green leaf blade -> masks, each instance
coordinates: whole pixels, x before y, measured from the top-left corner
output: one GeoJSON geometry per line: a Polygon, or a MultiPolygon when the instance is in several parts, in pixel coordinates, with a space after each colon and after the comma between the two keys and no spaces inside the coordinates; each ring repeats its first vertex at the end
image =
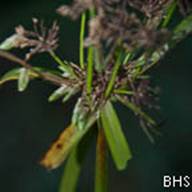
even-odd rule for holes
{"type": "Polygon", "coordinates": [[[67,161],[62,178],[59,189],[59,192],[66,192],[64,191],[70,192],[74,192],[76,191],[76,187],[79,175],[80,175],[81,166],[79,162],[77,160],[77,148],[75,148],[71,153],[67,161]]]}
{"type": "Polygon", "coordinates": [[[116,166],[118,170],[122,170],[126,168],[127,162],[127,161],[131,159],[132,155],[125,137],[122,131],[120,123],[117,115],[111,103],[109,102],[107,102],[105,106],[101,112],[101,119],[105,134],[107,141],[109,145],[112,156],[115,162],[116,166]]]}
{"type": "Polygon", "coordinates": [[[171,44],[173,46],[178,42],[185,38],[188,35],[192,32],[192,14],[188,16],[182,21],[177,25],[173,32],[174,32],[174,33],[171,44]]]}
{"type": "Polygon", "coordinates": [[[156,126],[156,122],[148,115],[144,112],[137,106],[133,103],[130,102],[130,101],[122,99],[121,97],[117,97],[117,98],[121,103],[134,112],[134,113],[139,115],[144,119],[151,125],[156,126]]]}
{"type": "Polygon", "coordinates": [[[172,2],[168,7],[166,13],[167,11],[167,13],[163,21],[161,26],[164,28],[167,27],[170,22],[175,11],[177,6],[177,1],[176,0],[172,2]]]}
{"type": "Polygon", "coordinates": [[[77,185],[78,181],[85,158],[91,142],[95,133],[94,130],[90,130],[83,138],[81,142],[76,145],[72,150],[66,163],[64,171],[59,188],[59,192],[76,192],[77,185]]]}

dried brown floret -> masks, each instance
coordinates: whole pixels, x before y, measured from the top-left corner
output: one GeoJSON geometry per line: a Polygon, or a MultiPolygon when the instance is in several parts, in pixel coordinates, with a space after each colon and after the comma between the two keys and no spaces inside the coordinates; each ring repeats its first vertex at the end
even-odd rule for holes
{"type": "Polygon", "coordinates": [[[131,1],[129,0],[88,0],[84,1],[80,0],[75,0],[71,6],[63,6],[58,9],[59,13],[64,16],[69,16],[73,19],[78,18],[81,13],[94,6],[96,15],[95,17],[90,19],[89,24],[89,34],[85,41],[85,46],[94,45],[100,47],[101,44],[107,45],[107,46],[116,44],[117,42],[121,42],[122,46],[127,49],[132,49],[138,47],[151,47],[155,45],[158,39],[162,40],[166,38],[167,33],[164,31],[157,31],[157,26],[159,21],[162,17],[165,6],[173,0],[163,0],[159,1],[155,0],[144,0],[146,1],[136,0],[131,1]],[[143,18],[139,18],[136,14],[129,12],[128,6],[134,7],[145,14],[148,18],[150,22],[144,22],[143,18]]]}
{"type": "Polygon", "coordinates": [[[150,18],[153,17],[162,15],[163,13],[164,8],[170,3],[174,1],[172,0],[129,0],[128,2],[130,6],[131,6],[142,12],[148,17],[150,18]]]}
{"type": "Polygon", "coordinates": [[[142,25],[141,24],[140,20],[133,14],[130,15],[126,12],[119,9],[116,9],[113,14],[109,15],[105,15],[105,14],[97,16],[90,21],[89,30],[89,35],[87,40],[85,40],[91,44],[95,44],[96,45],[105,41],[107,45],[120,41],[129,46],[133,45],[134,37],[134,36],[139,30],[142,25]]]}
{"type": "Polygon", "coordinates": [[[64,16],[68,16],[72,18],[73,19],[77,19],[81,14],[83,12],[89,8],[93,5],[93,0],[75,0],[71,6],[68,6],[64,5],[58,8],[57,11],[60,15],[64,16]]]}
{"type": "Polygon", "coordinates": [[[35,18],[33,18],[33,31],[29,31],[27,30],[22,26],[21,25],[15,28],[16,33],[20,38],[21,36],[22,40],[18,45],[18,47],[22,48],[29,47],[31,48],[29,53],[26,56],[26,60],[28,60],[35,54],[44,52],[48,52],[52,50],[55,50],[58,46],[58,34],[59,28],[56,22],[53,23],[51,28],[49,29],[47,29],[44,25],[43,21],[39,22],[39,20],[35,18]]]}

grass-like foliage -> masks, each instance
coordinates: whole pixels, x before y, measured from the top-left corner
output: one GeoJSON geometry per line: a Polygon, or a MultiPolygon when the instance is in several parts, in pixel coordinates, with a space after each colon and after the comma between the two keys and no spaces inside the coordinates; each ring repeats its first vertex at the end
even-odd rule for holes
{"type": "Polygon", "coordinates": [[[42,159],[41,164],[48,169],[53,169],[58,167],[67,159],[65,169],[60,188],[60,192],[75,192],[76,186],[86,152],[93,135],[97,133],[96,156],[95,183],[95,192],[107,192],[107,168],[108,148],[118,170],[122,170],[126,168],[127,163],[132,157],[127,140],[122,130],[120,120],[113,104],[118,102],[124,105],[138,117],[138,121],[148,137],[154,143],[154,139],[151,133],[156,133],[157,123],[149,113],[151,110],[155,111],[157,107],[156,100],[158,93],[158,89],[151,87],[149,70],[159,62],[165,54],[179,42],[191,33],[192,29],[192,16],[189,1],[163,0],[83,0],[75,0],[72,5],[59,7],[56,12],[63,16],[67,16],[74,20],[80,18],[79,42],[79,63],[74,63],[70,61],[66,61],[58,57],[56,53],[59,43],[58,33],[59,29],[57,22],[54,22],[50,28],[45,28],[44,23],[35,18],[32,19],[33,25],[33,30],[28,30],[22,26],[15,27],[15,33],[0,44],[0,56],[13,62],[20,65],[20,67],[7,72],[0,80],[0,84],[13,80],[18,80],[18,91],[24,91],[27,87],[30,81],[34,79],[41,79],[54,84],[57,89],[48,97],[49,103],[60,99],[66,103],[70,98],[76,95],[78,96],[73,112],[70,125],[64,130],[42,159]],[[58,64],[54,71],[47,68],[35,67],[30,64],[30,59],[43,52],[47,52],[54,61],[58,64]],[[24,59],[16,57],[9,51],[13,49],[25,49],[29,50],[24,59]],[[183,15],[173,23],[175,13],[183,15]]]}

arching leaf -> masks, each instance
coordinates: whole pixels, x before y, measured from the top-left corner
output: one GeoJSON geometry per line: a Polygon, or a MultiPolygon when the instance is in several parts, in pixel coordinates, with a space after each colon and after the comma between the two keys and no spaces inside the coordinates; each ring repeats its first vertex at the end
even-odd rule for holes
{"type": "Polygon", "coordinates": [[[121,125],[120,124],[119,119],[114,109],[112,104],[109,102],[108,101],[101,112],[101,119],[105,134],[113,159],[116,165],[117,169],[122,170],[126,168],[127,162],[132,157],[131,152],[130,150],[124,134],[122,131],[121,125]]]}

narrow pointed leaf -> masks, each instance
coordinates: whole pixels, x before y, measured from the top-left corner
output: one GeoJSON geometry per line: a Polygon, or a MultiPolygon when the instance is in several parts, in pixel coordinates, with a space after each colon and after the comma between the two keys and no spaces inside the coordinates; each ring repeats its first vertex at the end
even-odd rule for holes
{"type": "Polygon", "coordinates": [[[121,97],[117,97],[118,100],[124,105],[134,112],[134,113],[139,115],[151,125],[156,126],[156,122],[147,114],[144,112],[138,107],[134,104],[127,100],[122,99],[121,97]]]}
{"type": "Polygon", "coordinates": [[[51,51],[50,54],[54,60],[55,60],[58,65],[58,68],[64,72],[65,73],[64,77],[65,76],[69,77],[74,78],[75,75],[72,67],[71,67],[69,62],[61,60],[55,53],[51,51]]]}
{"type": "Polygon", "coordinates": [[[165,16],[161,26],[164,27],[166,27],[169,23],[173,17],[172,17],[176,9],[177,5],[177,1],[175,0],[168,6],[166,13],[167,12],[165,16]]]}
{"type": "Polygon", "coordinates": [[[117,169],[122,170],[126,168],[127,162],[132,157],[128,144],[124,135],[122,131],[120,123],[117,115],[111,103],[109,102],[108,101],[101,112],[101,119],[105,134],[113,159],[116,165],[117,169]]]}
{"type": "Polygon", "coordinates": [[[75,87],[74,88],[70,88],[64,97],[62,101],[63,103],[67,102],[70,98],[76,94],[77,94],[77,93],[79,90],[79,88],[75,87]]]}
{"type": "Polygon", "coordinates": [[[64,96],[67,90],[67,88],[65,85],[57,89],[49,96],[48,101],[51,102],[55,101],[59,99],[64,96]]]}
{"type": "Polygon", "coordinates": [[[192,31],[192,14],[188,16],[182,21],[177,25],[174,31],[174,33],[172,41],[173,44],[181,40],[191,33],[192,31]]]}

